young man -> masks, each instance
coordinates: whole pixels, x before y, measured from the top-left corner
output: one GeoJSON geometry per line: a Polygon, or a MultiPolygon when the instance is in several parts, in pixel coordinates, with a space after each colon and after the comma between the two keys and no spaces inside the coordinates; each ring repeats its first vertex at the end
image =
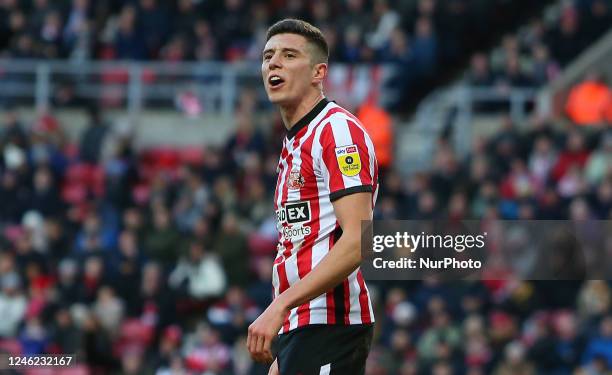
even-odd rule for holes
{"type": "Polygon", "coordinates": [[[288,130],[280,157],[274,206],[276,211],[279,234],[278,252],[273,268],[274,301],[249,328],[247,346],[256,361],[271,363],[270,374],[290,375],[333,374],[363,374],[372,336],[374,318],[368,290],[359,269],[360,260],[361,220],[371,220],[378,189],[376,160],[372,142],[355,117],[347,111],[324,97],[321,86],[328,69],[328,46],[320,30],[304,21],[287,19],[275,24],[268,30],[262,65],[262,76],[269,99],[279,107],[284,124],[288,130]],[[276,337],[275,358],[272,352],[272,342],[276,337]]]}

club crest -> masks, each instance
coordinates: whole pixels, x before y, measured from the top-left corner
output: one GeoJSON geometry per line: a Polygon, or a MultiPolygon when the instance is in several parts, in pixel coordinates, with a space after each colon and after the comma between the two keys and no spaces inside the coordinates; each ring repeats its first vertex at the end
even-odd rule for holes
{"type": "Polygon", "coordinates": [[[295,170],[290,172],[287,184],[288,189],[296,190],[301,188],[303,187],[305,183],[305,179],[304,178],[301,174],[299,170],[295,170]]]}

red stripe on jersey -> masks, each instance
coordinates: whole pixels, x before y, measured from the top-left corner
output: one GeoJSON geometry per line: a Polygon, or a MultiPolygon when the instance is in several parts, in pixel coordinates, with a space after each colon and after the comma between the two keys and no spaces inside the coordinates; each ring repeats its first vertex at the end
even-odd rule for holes
{"type": "Polygon", "coordinates": [[[367,144],[365,140],[364,132],[357,124],[352,121],[348,121],[348,126],[349,130],[353,143],[359,146],[365,147],[365,149],[361,149],[359,153],[360,157],[364,157],[361,161],[362,166],[359,174],[361,181],[362,185],[372,185],[372,177],[370,174],[370,159],[369,152],[367,144]]]}
{"type": "MultiPolygon", "coordinates": [[[[290,287],[287,275],[285,262],[281,262],[278,266],[280,284],[279,287],[279,295],[290,287]]],[[[288,196],[288,186],[287,182],[293,166],[293,154],[289,154],[286,161],[287,167],[285,174],[284,185],[282,188],[282,193],[281,201],[288,196]]],[[[290,256],[293,248],[293,243],[285,239],[283,246],[286,248],[282,255],[285,260],[290,256]]],[[[283,325],[283,329],[285,332],[289,330],[290,326],[290,315],[288,315],[283,325]]],[[[296,136],[293,142],[293,149],[299,146],[300,137],[296,136]]]]}
{"type": "MultiPolygon", "coordinates": [[[[333,287],[331,290],[326,293],[326,298],[327,320],[327,324],[336,324],[335,315],[334,290],[333,287]]],[[[334,234],[329,236],[329,249],[331,250],[335,242],[334,234]]]]}
{"type": "Polygon", "coordinates": [[[348,279],[345,279],[343,283],[344,291],[344,303],[345,307],[344,314],[344,323],[347,325],[351,324],[350,323],[349,315],[350,311],[350,291],[348,279]]]}
{"type": "Polygon", "coordinates": [[[365,284],[361,271],[360,269],[357,274],[357,279],[360,289],[359,297],[359,301],[361,309],[361,315],[362,323],[366,324],[371,322],[367,290],[365,284]]]}
{"type": "MultiPolygon", "coordinates": [[[[312,250],[315,239],[319,233],[320,223],[318,219],[313,219],[319,217],[319,199],[310,201],[312,223],[311,228],[311,234],[304,239],[303,248],[298,251],[297,256],[298,275],[300,279],[305,277],[311,271],[312,265],[312,250]]],[[[311,152],[315,134],[314,130],[310,137],[306,140],[302,146],[301,154],[301,165],[300,167],[302,171],[312,171],[313,165],[311,152]]],[[[298,317],[298,326],[306,325],[310,323],[310,307],[308,301],[299,307],[297,311],[298,317]]],[[[303,194],[305,187],[300,188],[300,199],[303,199],[303,194]]],[[[315,182],[315,189],[316,187],[316,179],[315,182]]]]}

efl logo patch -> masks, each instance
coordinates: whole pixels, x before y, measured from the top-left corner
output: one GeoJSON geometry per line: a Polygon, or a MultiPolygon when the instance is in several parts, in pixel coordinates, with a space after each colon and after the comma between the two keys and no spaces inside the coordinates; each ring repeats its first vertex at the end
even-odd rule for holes
{"type": "Polygon", "coordinates": [[[338,163],[340,170],[342,174],[350,177],[354,176],[360,173],[361,169],[361,162],[357,146],[353,144],[348,146],[338,147],[335,150],[338,163]]]}

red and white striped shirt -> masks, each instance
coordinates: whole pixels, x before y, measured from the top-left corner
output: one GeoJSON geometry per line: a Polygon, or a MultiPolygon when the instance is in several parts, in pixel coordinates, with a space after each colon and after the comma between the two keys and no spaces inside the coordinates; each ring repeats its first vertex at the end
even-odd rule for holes
{"type": "MultiPolygon", "coordinates": [[[[311,271],[332,248],[342,232],[333,208],[332,202],[340,197],[357,192],[372,192],[372,206],[374,206],[378,191],[378,169],[373,145],[369,137],[355,116],[333,102],[323,99],[289,131],[284,141],[279,163],[274,205],[279,233],[278,253],[273,266],[274,299],[311,271]]],[[[297,328],[315,324],[334,324],[345,325],[374,323],[374,317],[368,290],[360,270],[358,269],[335,288],[298,307],[292,309],[279,333],[285,333],[297,328]]]]}

